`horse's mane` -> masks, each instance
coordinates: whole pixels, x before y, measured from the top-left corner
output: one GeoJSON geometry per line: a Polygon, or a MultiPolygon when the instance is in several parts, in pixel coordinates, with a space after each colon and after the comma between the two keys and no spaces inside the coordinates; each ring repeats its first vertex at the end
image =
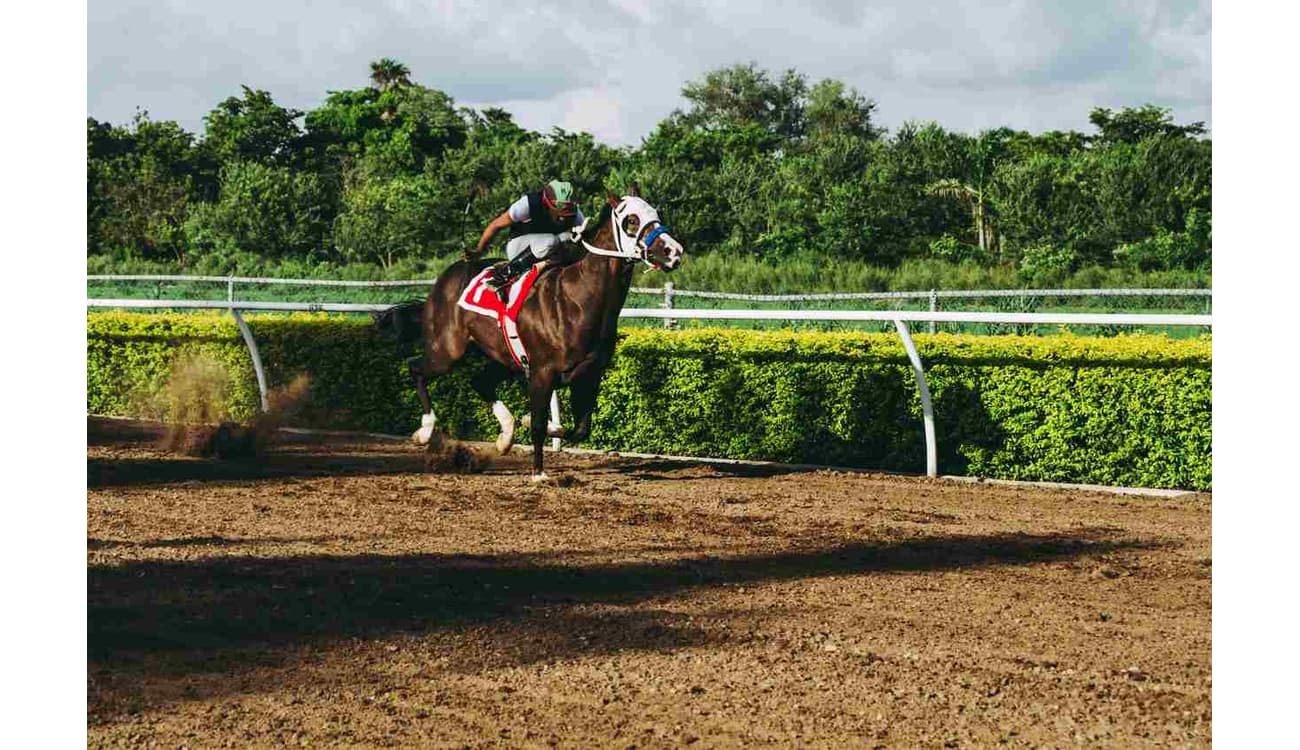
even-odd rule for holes
{"type": "Polygon", "coordinates": [[[594,236],[609,219],[612,213],[612,207],[606,201],[594,222],[589,221],[582,234],[572,241],[560,244],[557,249],[559,252],[551,257],[550,267],[561,267],[570,265],[579,261],[589,254],[579,240],[592,241],[594,236]]]}
{"type": "Polygon", "coordinates": [[[610,218],[613,208],[608,202],[603,202],[601,210],[595,222],[589,222],[583,233],[581,238],[589,241],[610,218]]]}

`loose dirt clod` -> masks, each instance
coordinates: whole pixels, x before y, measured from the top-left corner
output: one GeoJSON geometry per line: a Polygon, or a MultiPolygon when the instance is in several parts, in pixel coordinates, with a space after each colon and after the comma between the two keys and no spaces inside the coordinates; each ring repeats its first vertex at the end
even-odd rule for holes
{"type": "Polygon", "coordinates": [[[268,394],[269,410],[259,414],[247,425],[228,419],[229,374],[219,363],[207,356],[200,354],[177,360],[162,391],[154,399],[155,411],[161,411],[170,426],[160,445],[164,450],[193,456],[212,457],[224,460],[257,458],[271,442],[277,429],[296,412],[308,394],[311,378],[301,373],[287,386],[271,390],[268,394]]]}
{"type": "Polygon", "coordinates": [[[449,473],[480,473],[491,463],[490,457],[459,441],[444,438],[431,441],[425,459],[426,468],[430,471],[449,473]]]}

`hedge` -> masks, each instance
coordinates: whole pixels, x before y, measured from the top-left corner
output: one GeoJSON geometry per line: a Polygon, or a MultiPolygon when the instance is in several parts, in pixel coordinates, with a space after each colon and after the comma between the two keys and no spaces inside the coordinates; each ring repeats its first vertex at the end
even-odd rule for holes
{"type": "MultiPolygon", "coordinates": [[[[988,477],[1207,490],[1211,488],[1211,338],[1174,341],[1163,336],[1129,335],[1111,338],[938,335],[916,335],[934,400],[940,472],[988,477]]],[[[626,329],[603,385],[588,448],[839,465],[918,472],[925,463],[920,401],[904,350],[895,334],[626,329]]],[[[296,420],[305,426],[407,433],[418,426],[419,408],[403,364],[414,348],[400,347],[363,319],[321,315],[248,316],[273,388],[304,372],[311,376],[310,400],[296,420]]],[[[158,390],[178,355],[204,351],[230,369],[230,410],[232,418],[244,419],[257,409],[257,389],[247,351],[231,318],[222,315],[94,313],[88,315],[88,409],[92,414],[139,415],[140,394],[158,390]]],[[[497,422],[469,386],[468,375],[483,362],[470,359],[463,368],[431,385],[438,421],[461,439],[494,438],[497,422]]],[[[503,388],[502,398],[519,414],[525,403],[522,386],[503,388]]]]}

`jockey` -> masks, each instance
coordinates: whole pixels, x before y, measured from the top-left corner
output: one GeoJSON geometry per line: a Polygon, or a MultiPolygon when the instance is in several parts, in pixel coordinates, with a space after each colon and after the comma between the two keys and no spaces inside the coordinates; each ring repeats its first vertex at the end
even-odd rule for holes
{"type": "Polygon", "coordinates": [[[472,255],[477,256],[484,252],[497,232],[508,227],[510,238],[506,247],[507,262],[499,263],[494,267],[487,285],[497,292],[503,303],[507,301],[511,283],[528,271],[531,266],[547,257],[560,240],[560,234],[567,232],[579,233],[586,220],[574,201],[572,184],[554,179],[541,190],[524,194],[485,228],[472,255]]]}

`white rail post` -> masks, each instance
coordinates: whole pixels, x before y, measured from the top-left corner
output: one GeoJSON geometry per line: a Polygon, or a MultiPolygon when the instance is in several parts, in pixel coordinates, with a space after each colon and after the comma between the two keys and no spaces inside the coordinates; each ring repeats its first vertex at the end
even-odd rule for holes
{"type": "MultiPolygon", "coordinates": [[[[666,281],[664,287],[664,301],[663,305],[665,309],[673,310],[673,300],[674,284],[670,281],[666,281]]],[[[673,328],[675,324],[675,320],[670,318],[664,318],[664,328],[669,329],[673,328]]]]}
{"type": "MultiPolygon", "coordinates": [[[[550,402],[550,421],[558,427],[561,425],[561,418],[557,392],[553,390],[550,402]]],[[[555,436],[552,440],[552,450],[559,451],[561,447],[561,438],[555,436]]]]}
{"type": "Polygon", "coordinates": [[[261,358],[254,338],[249,328],[240,313],[238,309],[232,308],[230,310],[245,342],[251,356],[259,389],[261,405],[263,413],[269,412],[269,402],[267,385],[261,358]]]}
{"type": "Polygon", "coordinates": [[[926,453],[927,477],[937,477],[937,451],[932,402],[922,363],[907,326],[903,320],[897,318],[894,322],[913,368],[922,404],[926,453]]]}
{"type": "Polygon", "coordinates": [[[234,302],[234,280],[233,276],[227,278],[227,301],[234,302]]]}
{"type": "MultiPolygon", "coordinates": [[[[930,312],[937,312],[937,293],[935,289],[931,289],[929,298],[930,302],[930,312]]],[[[930,319],[929,324],[929,334],[936,334],[936,321],[930,319]]]]}

